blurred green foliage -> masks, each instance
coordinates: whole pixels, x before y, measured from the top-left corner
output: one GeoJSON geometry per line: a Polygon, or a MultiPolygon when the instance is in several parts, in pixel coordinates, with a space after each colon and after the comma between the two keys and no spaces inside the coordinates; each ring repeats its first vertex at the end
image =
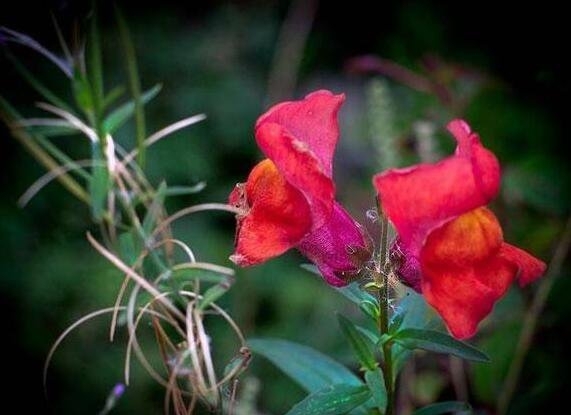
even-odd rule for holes
{"type": "MultiPolygon", "coordinates": [[[[399,135],[403,154],[413,155],[415,120],[434,122],[437,154],[447,154],[454,145],[442,128],[452,116],[464,116],[503,163],[502,197],[493,203],[504,227],[506,239],[549,261],[571,207],[571,179],[566,148],[565,101],[570,91],[568,72],[555,57],[560,36],[557,10],[521,8],[519,20],[480,4],[469,12],[459,5],[436,5],[429,1],[391,2],[379,16],[368,2],[358,1],[338,7],[324,1],[319,4],[301,64],[297,87],[291,99],[313,89],[326,88],[348,95],[340,115],[342,132],[335,170],[339,196],[359,221],[365,221],[365,211],[375,204],[369,175],[379,170],[366,106],[371,80],[380,76],[348,74],[343,68],[348,59],[365,52],[388,58],[418,73],[446,83],[451,67],[429,72],[426,59],[430,53],[453,65],[482,74],[484,81],[473,84],[465,80],[452,87],[461,96],[468,87],[470,99],[465,107],[446,105],[433,95],[415,91],[390,78],[382,80],[391,98],[392,133],[399,135]],[[540,33],[529,28],[548,20],[552,23],[540,33]]],[[[67,326],[87,312],[112,305],[122,278],[87,243],[84,232],[92,227],[86,208],[54,183],[48,186],[22,211],[15,201],[44,172],[1,127],[0,140],[2,198],[0,202],[0,302],[6,324],[4,340],[6,379],[10,385],[3,403],[22,395],[23,409],[35,404],[46,413],[96,413],[103,407],[107,394],[122,377],[125,338],[107,342],[108,319],[102,317],[72,333],[57,352],[48,375],[48,401],[43,400],[41,368],[52,342],[67,326]]],[[[251,134],[256,117],[266,108],[267,83],[279,31],[290,2],[218,1],[199,5],[168,2],[150,6],[120,2],[135,44],[143,91],[159,82],[163,89],[147,110],[147,132],[152,132],[191,114],[206,113],[207,120],[173,135],[148,150],[146,164],[150,179],[157,184],[165,177],[169,184],[191,185],[204,180],[209,185],[199,194],[168,199],[169,212],[200,202],[224,202],[236,182],[242,181],[260,156],[251,134]]],[[[250,337],[272,336],[307,344],[350,365],[350,352],[341,335],[334,312],[358,313],[348,301],[298,265],[304,260],[292,252],[265,265],[237,271],[236,283],[222,304],[250,337]]],[[[535,414],[564,398],[568,388],[562,377],[569,369],[569,266],[568,261],[555,285],[539,325],[510,414],[535,414]]],[[[523,312],[534,288],[512,291],[496,308],[475,341],[492,357],[492,365],[473,364],[466,371],[471,404],[484,414],[492,407],[510,362],[523,312]]],[[[70,39],[74,22],[84,22],[90,8],[80,3],[56,1],[41,5],[13,4],[0,18],[0,24],[30,34],[54,50],[57,42],[48,10],[52,11],[70,39]]],[[[198,256],[229,267],[235,221],[227,213],[205,213],[178,221],[174,233],[189,243],[198,256]]],[[[264,413],[281,414],[304,396],[303,391],[261,358],[254,360],[244,382],[252,384],[256,406],[264,413]]],[[[157,414],[162,410],[162,391],[136,363],[131,384],[113,413],[157,414]]],[[[412,402],[423,403],[427,394],[442,400],[454,398],[453,388],[443,369],[446,359],[430,364],[420,355],[415,359],[414,386],[407,387],[412,402]]],[[[118,31],[109,2],[101,2],[105,80],[109,86],[127,83],[118,31]]],[[[5,56],[0,56],[0,93],[25,114],[34,114],[37,97],[13,69],[5,56]]],[[[6,45],[46,84],[65,95],[65,80],[35,54],[13,45],[6,45]]],[[[86,142],[73,136],[58,141],[68,154],[80,159],[90,152],[86,142]]],[[[125,124],[114,137],[127,148],[134,146],[135,126],[125,124]]],[[[223,327],[211,328],[217,354],[227,357],[223,327]]]]}

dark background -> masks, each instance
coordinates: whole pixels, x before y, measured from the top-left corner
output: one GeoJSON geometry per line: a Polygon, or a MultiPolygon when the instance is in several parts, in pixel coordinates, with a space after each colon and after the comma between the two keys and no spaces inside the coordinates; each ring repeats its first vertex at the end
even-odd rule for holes
{"type": "MultiPolygon", "coordinates": [[[[370,80],[381,76],[348,74],[347,60],[364,53],[384,57],[422,74],[427,55],[483,73],[491,81],[477,90],[460,114],[438,101],[388,79],[398,125],[409,125],[416,119],[431,119],[440,129],[451,116],[464,116],[482,136],[482,141],[497,154],[505,171],[502,196],[496,205],[507,239],[549,262],[570,210],[569,144],[567,139],[568,97],[570,93],[566,13],[547,3],[500,8],[499,2],[483,3],[412,1],[374,3],[355,0],[351,2],[319,2],[300,65],[295,89],[279,99],[299,98],[311,89],[326,88],[348,94],[341,116],[343,143],[336,172],[341,196],[360,221],[375,199],[368,181],[376,169],[362,140],[354,138],[366,130],[361,114],[370,80]]],[[[259,156],[251,132],[256,118],[269,106],[268,80],[280,28],[291,4],[287,1],[228,1],[140,3],[98,1],[108,83],[126,82],[112,4],[118,4],[131,28],[144,89],[161,82],[164,90],[148,109],[149,132],[194,113],[206,113],[209,120],[169,139],[149,151],[148,175],[156,183],[165,176],[169,182],[187,184],[206,179],[208,186],[201,194],[169,202],[172,211],[194,203],[224,200],[235,182],[242,181],[259,156]]],[[[44,171],[2,127],[0,134],[0,216],[0,301],[4,323],[4,372],[10,389],[3,391],[3,406],[13,401],[24,410],[41,407],[44,413],[98,413],[110,388],[121,379],[123,356],[122,342],[108,343],[106,321],[90,323],[70,336],[57,353],[48,377],[49,400],[46,404],[41,385],[41,369],[51,343],[70,324],[85,313],[111,304],[121,279],[88,245],[83,235],[92,228],[88,210],[54,183],[47,186],[24,210],[17,207],[17,199],[44,171]]],[[[323,284],[297,269],[300,259],[293,252],[262,267],[238,271],[235,289],[225,304],[250,335],[272,335],[302,342],[344,359],[348,353],[330,311],[349,307],[323,284]]],[[[568,260],[556,282],[541,317],[510,414],[550,413],[546,409],[566,399],[571,308],[568,260]]],[[[491,370],[468,368],[471,401],[483,413],[491,413],[495,394],[513,350],[523,312],[537,286],[513,294],[495,316],[500,322],[502,310],[521,310],[508,325],[484,333],[475,340],[495,359],[491,370]]],[[[55,16],[68,40],[72,38],[74,21],[81,26],[92,9],[88,1],[9,2],[2,5],[0,24],[30,35],[52,50],[58,49],[50,14],[55,16]]],[[[233,220],[217,215],[182,224],[179,230],[207,259],[229,266],[227,257],[232,248],[233,220]]],[[[259,409],[268,413],[282,413],[304,394],[262,361],[252,366],[252,376],[260,380],[259,409]]],[[[142,370],[135,370],[133,383],[115,413],[161,413],[162,390],[146,379],[142,370]]],[[[25,114],[38,114],[33,104],[38,98],[13,69],[5,56],[0,57],[0,94],[25,114]]],[[[36,54],[18,45],[4,44],[42,80],[69,98],[67,79],[36,54]]],[[[86,143],[76,136],[57,141],[65,152],[85,157],[86,143]]],[[[451,387],[427,388],[418,381],[417,397],[428,390],[435,399],[448,397],[451,387]]],[[[433,385],[440,381],[439,369],[420,367],[433,385]]],[[[133,129],[126,127],[117,137],[128,146],[133,129]]],[[[441,133],[443,154],[451,148],[450,140],[441,133]]]]}

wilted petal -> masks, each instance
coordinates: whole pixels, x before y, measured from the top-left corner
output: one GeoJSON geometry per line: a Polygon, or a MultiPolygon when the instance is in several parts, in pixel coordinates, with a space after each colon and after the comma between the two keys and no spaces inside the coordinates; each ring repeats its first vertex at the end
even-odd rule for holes
{"type": "Polygon", "coordinates": [[[237,217],[238,223],[235,246],[235,253],[231,256],[231,260],[241,266],[254,265],[281,254],[296,245],[311,228],[311,218],[309,206],[303,194],[289,184],[279,172],[271,160],[265,159],[253,168],[246,184],[239,184],[230,195],[229,202],[244,211],[237,217]]]}
{"type": "Polygon", "coordinates": [[[498,161],[492,153],[481,145],[478,135],[472,132],[467,124],[461,120],[455,120],[448,124],[449,131],[453,134],[457,142],[457,147],[454,155],[433,164],[420,164],[412,167],[388,170],[375,176],[374,182],[383,211],[394,225],[404,246],[415,256],[419,255],[420,248],[431,231],[457,216],[488,203],[496,194],[499,187],[500,173],[498,161]]]}
{"type": "MultiPolygon", "coordinates": [[[[344,94],[335,95],[326,90],[319,90],[307,95],[303,100],[284,102],[276,105],[271,108],[257,120],[256,129],[267,123],[273,123],[282,126],[291,136],[304,143],[317,157],[324,172],[328,177],[332,177],[332,161],[335,148],[339,135],[339,130],[337,116],[340,108],[345,99],[344,94]]],[[[268,147],[259,143],[262,149],[268,157],[272,158],[266,151],[268,147]]]]}
{"type": "Polygon", "coordinates": [[[351,279],[356,277],[363,265],[370,257],[370,242],[363,229],[345,210],[342,206],[335,202],[330,219],[323,226],[304,237],[298,246],[299,251],[316,265],[327,282],[334,286],[343,286],[349,283],[351,279]]]}

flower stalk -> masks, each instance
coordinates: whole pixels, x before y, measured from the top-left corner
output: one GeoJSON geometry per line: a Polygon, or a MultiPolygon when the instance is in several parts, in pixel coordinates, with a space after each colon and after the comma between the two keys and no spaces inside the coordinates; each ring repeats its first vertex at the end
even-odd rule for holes
{"type": "MultiPolygon", "coordinates": [[[[389,241],[388,235],[389,223],[387,218],[383,213],[380,205],[378,208],[379,216],[380,232],[379,251],[373,274],[380,309],[378,325],[381,339],[389,333],[390,304],[390,284],[389,279],[391,268],[389,257],[389,241]]],[[[394,383],[392,351],[392,342],[389,340],[382,343],[383,360],[382,365],[384,376],[384,380],[387,393],[387,405],[385,415],[392,415],[394,412],[394,391],[395,393],[394,383]]]]}

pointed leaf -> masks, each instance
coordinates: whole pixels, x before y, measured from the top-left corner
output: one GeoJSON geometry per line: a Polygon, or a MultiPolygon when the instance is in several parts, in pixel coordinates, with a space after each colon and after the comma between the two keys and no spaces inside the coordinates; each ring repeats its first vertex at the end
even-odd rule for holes
{"type": "Polygon", "coordinates": [[[414,411],[412,415],[437,415],[462,411],[471,411],[471,406],[465,402],[455,401],[447,401],[429,405],[414,411]]]}
{"type": "Polygon", "coordinates": [[[118,7],[115,8],[120,37],[123,48],[123,53],[127,69],[129,84],[133,100],[133,106],[135,121],[137,149],[137,161],[140,166],[144,166],[145,152],[144,140],[146,135],[145,130],[145,115],[143,109],[144,102],[142,99],[140,82],[134,44],[131,39],[131,36],[124,18],[118,7]]]}
{"type": "Polygon", "coordinates": [[[199,310],[205,310],[211,304],[217,300],[227,292],[231,287],[231,281],[227,278],[226,280],[207,289],[199,303],[199,310]]]}
{"type": "Polygon", "coordinates": [[[378,320],[380,316],[380,306],[379,308],[377,301],[373,302],[368,300],[365,300],[360,303],[359,307],[364,313],[366,315],[372,319],[374,323],[378,322],[378,320]]]}
{"type": "Polygon", "coordinates": [[[75,100],[78,106],[87,114],[91,114],[94,108],[93,99],[91,88],[89,81],[85,75],[78,70],[74,69],[72,81],[72,87],[74,95],[75,100]]]}
{"type": "Polygon", "coordinates": [[[368,387],[371,393],[376,406],[383,414],[386,408],[387,402],[387,393],[383,373],[381,369],[377,369],[365,372],[365,380],[368,387]]]}
{"type": "Polygon", "coordinates": [[[152,202],[148,209],[143,221],[143,231],[145,236],[151,235],[154,228],[161,212],[166,194],[167,186],[163,180],[160,184],[155,194],[152,202]]]}
{"type": "Polygon", "coordinates": [[[118,239],[119,245],[119,252],[122,260],[127,264],[131,266],[137,261],[140,251],[141,247],[140,246],[139,239],[135,237],[132,231],[128,231],[120,234],[118,239]]]}
{"type": "MultiPolygon", "coordinates": [[[[133,99],[117,108],[106,117],[103,123],[103,128],[105,132],[112,133],[125,123],[135,112],[135,104],[133,99]]],[[[141,102],[145,104],[155,97],[160,91],[163,85],[157,84],[143,93],[141,96],[141,102]]]]}
{"type": "Polygon", "coordinates": [[[228,275],[211,270],[199,268],[175,268],[178,266],[175,266],[170,274],[169,279],[174,281],[179,287],[183,287],[187,284],[194,283],[198,281],[217,284],[228,278],[228,275]]]}
{"type": "Polygon", "coordinates": [[[426,330],[409,328],[398,331],[393,337],[394,341],[408,349],[422,349],[439,353],[451,354],[466,360],[478,362],[489,362],[490,360],[488,356],[470,344],[460,341],[444,333],[432,330],[426,330]]]}
{"type": "Polygon", "coordinates": [[[343,384],[339,384],[330,386],[311,394],[294,406],[286,415],[343,415],[367,401],[371,396],[369,389],[363,385],[359,386],[343,384]]]}
{"type": "Polygon", "coordinates": [[[341,328],[359,361],[364,368],[368,370],[373,370],[378,366],[373,352],[373,348],[368,338],[360,332],[355,324],[339,313],[338,320],[341,328]]]}
{"type": "Polygon", "coordinates": [[[253,352],[263,356],[269,360],[293,380],[310,393],[316,392],[333,384],[362,385],[361,379],[340,363],[310,347],[284,340],[276,339],[248,339],[248,345],[253,352]]]}
{"type": "MultiPolygon", "coordinates": [[[[413,328],[431,329],[439,327],[440,321],[433,309],[429,307],[423,297],[411,289],[407,289],[406,295],[398,302],[395,311],[394,319],[389,327],[390,334],[394,334],[398,329],[413,328]],[[402,321],[398,321],[402,318],[402,321]]],[[[393,347],[393,358],[396,372],[400,372],[400,369],[412,355],[412,351],[396,343],[393,347]]]]}
{"type": "Polygon", "coordinates": [[[102,57],[100,37],[98,26],[98,13],[94,2],[93,4],[94,10],[92,10],[89,35],[89,38],[86,46],[89,54],[88,67],[88,72],[90,79],[90,83],[92,87],[92,99],[99,128],[100,125],[103,101],[104,97],[104,85],[102,63],[102,57]]]}
{"type": "Polygon", "coordinates": [[[52,104],[73,114],[74,114],[73,110],[61,99],[54,93],[44,85],[15,57],[11,53],[7,52],[6,55],[23,78],[45,99],[52,104]]]}
{"type": "Polygon", "coordinates": [[[106,210],[107,193],[108,193],[110,182],[110,177],[101,148],[100,143],[92,143],[92,158],[93,164],[91,177],[89,182],[90,202],[92,215],[96,222],[100,222],[101,221],[106,210]]]}
{"type": "Polygon", "coordinates": [[[357,282],[354,282],[346,286],[337,288],[335,289],[348,299],[356,304],[360,306],[363,301],[367,301],[374,304],[377,302],[374,296],[370,294],[365,290],[361,288],[357,282]]]}
{"type": "Polygon", "coordinates": [[[199,182],[192,186],[171,186],[166,189],[166,196],[176,196],[192,194],[197,193],[203,190],[206,186],[206,182],[199,182]]]}
{"type": "Polygon", "coordinates": [[[125,90],[126,89],[122,86],[117,86],[107,93],[104,98],[102,104],[103,110],[104,110],[114,103],[114,102],[124,94],[125,90]]]}

